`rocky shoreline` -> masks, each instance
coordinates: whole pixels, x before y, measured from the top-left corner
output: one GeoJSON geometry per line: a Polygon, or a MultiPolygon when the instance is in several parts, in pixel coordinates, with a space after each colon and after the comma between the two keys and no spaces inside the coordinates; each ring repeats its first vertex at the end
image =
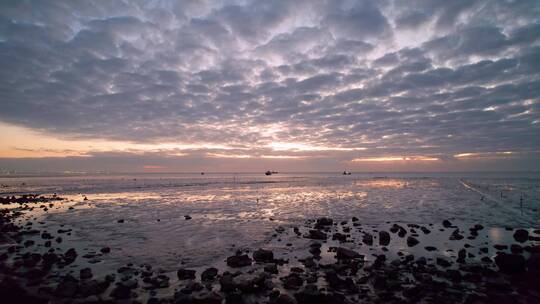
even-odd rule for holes
{"type": "Polygon", "coordinates": [[[23,217],[37,210],[44,212],[66,203],[60,196],[25,195],[0,198],[0,255],[0,298],[7,303],[272,303],[280,304],[297,303],[514,303],[540,303],[540,229],[487,228],[479,224],[462,224],[450,219],[439,224],[387,223],[376,226],[363,225],[357,218],[343,219],[320,218],[306,221],[304,225],[277,227],[270,241],[262,248],[241,249],[202,269],[187,265],[174,271],[160,269],[158,265],[129,263],[114,270],[101,267],[111,251],[110,247],[102,247],[83,252],[70,246],[71,227],[62,227],[54,232],[38,229],[35,217],[23,217]]]}

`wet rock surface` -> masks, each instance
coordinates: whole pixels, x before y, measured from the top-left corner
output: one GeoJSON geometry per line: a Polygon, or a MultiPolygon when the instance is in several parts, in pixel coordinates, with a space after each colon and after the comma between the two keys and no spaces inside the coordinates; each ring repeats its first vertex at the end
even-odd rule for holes
{"type": "Polygon", "coordinates": [[[387,223],[376,226],[364,225],[356,218],[343,219],[317,218],[292,227],[282,226],[275,229],[275,234],[259,248],[235,248],[211,265],[192,265],[187,261],[175,269],[161,269],[156,265],[130,263],[110,270],[103,262],[123,249],[106,247],[101,243],[90,249],[79,248],[70,244],[70,234],[77,232],[68,227],[57,229],[40,229],[39,220],[20,221],[20,217],[31,208],[38,208],[44,212],[51,211],[50,203],[60,203],[61,197],[30,196],[1,198],[7,204],[17,204],[18,208],[2,210],[0,220],[2,235],[0,241],[0,298],[10,303],[72,303],[268,303],[415,303],[419,302],[464,303],[540,303],[537,281],[540,272],[540,247],[537,242],[538,229],[496,230],[497,239],[491,240],[488,228],[476,223],[465,225],[454,219],[446,220],[439,224],[387,223]]]}

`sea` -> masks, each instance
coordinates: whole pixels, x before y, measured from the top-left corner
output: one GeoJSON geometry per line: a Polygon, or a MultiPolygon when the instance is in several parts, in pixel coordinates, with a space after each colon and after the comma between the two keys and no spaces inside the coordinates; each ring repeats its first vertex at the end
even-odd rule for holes
{"type": "Polygon", "coordinates": [[[130,260],[174,268],[181,264],[208,265],[241,248],[259,248],[273,237],[277,228],[303,225],[307,220],[322,217],[330,217],[337,221],[349,220],[354,216],[364,225],[378,226],[396,222],[424,225],[441,222],[446,219],[467,225],[481,224],[493,228],[540,228],[540,172],[534,172],[370,173],[355,173],[344,175],[340,172],[328,173],[279,173],[268,176],[263,173],[202,173],[77,174],[50,174],[4,175],[0,177],[0,196],[34,193],[46,195],[56,194],[67,199],[46,211],[37,210],[25,219],[52,231],[60,227],[68,227],[73,230],[70,241],[86,249],[107,246],[112,247],[111,258],[120,264],[130,260]]]}

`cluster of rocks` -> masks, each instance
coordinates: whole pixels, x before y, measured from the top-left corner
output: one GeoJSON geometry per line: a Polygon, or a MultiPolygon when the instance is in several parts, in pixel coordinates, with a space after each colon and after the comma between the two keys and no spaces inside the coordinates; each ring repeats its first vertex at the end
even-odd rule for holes
{"type": "MultiPolygon", "coordinates": [[[[265,247],[254,251],[240,250],[223,260],[226,266],[200,269],[185,267],[172,272],[154,268],[147,264],[138,265],[128,264],[119,268],[113,273],[95,273],[91,266],[79,267],[76,273],[68,271],[61,275],[51,274],[52,270],[66,269],[84,257],[86,265],[105,257],[112,250],[107,247],[93,253],[82,254],[73,248],[62,251],[51,247],[51,242],[62,242],[60,235],[72,233],[70,229],[59,229],[56,234],[15,224],[15,219],[28,208],[27,203],[47,203],[42,197],[28,196],[19,209],[1,210],[0,229],[3,235],[16,243],[0,253],[0,298],[9,302],[46,303],[54,298],[61,302],[96,303],[126,301],[130,302],[202,304],[241,303],[297,304],[309,303],[322,304],[371,302],[398,303],[434,302],[447,303],[529,303],[540,302],[538,279],[540,272],[540,246],[536,245],[540,231],[519,229],[509,232],[516,243],[488,245],[484,240],[469,244],[483,235],[484,227],[478,223],[465,230],[445,219],[440,225],[431,224],[427,225],[388,223],[386,229],[377,229],[361,224],[357,218],[338,221],[327,217],[307,221],[303,227],[277,227],[274,239],[265,247]],[[445,236],[441,242],[460,244],[457,249],[444,251],[422,240],[437,233],[445,236]],[[39,236],[39,240],[49,250],[42,254],[30,251],[36,244],[28,236],[39,236]],[[272,243],[287,243],[279,254],[272,243]]],[[[20,203],[19,197],[8,198],[11,203],[20,203]]]]}

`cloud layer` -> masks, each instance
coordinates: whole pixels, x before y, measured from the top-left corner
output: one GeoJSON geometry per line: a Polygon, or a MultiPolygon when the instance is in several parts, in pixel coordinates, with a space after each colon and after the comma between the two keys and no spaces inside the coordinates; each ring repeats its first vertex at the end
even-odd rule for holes
{"type": "Polygon", "coordinates": [[[41,131],[52,136],[75,140],[98,139],[156,146],[163,142],[202,146],[195,149],[169,149],[168,153],[184,153],[209,158],[220,156],[325,157],[348,161],[385,156],[394,157],[453,159],[459,154],[503,156],[509,151],[519,155],[534,155],[540,151],[540,5],[537,1],[261,1],[1,1],[0,13],[0,122],[41,131]],[[213,145],[219,148],[209,149],[203,146],[213,145]]]}

